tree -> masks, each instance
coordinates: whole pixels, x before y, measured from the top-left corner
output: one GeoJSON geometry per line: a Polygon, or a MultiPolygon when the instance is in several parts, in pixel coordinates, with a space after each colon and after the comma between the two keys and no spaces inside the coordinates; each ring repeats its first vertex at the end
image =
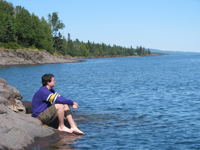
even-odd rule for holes
{"type": "Polygon", "coordinates": [[[14,42],[15,40],[15,34],[14,21],[12,16],[8,15],[7,14],[5,21],[0,28],[1,29],[0,36],[0,41],[5,43],[14,42]]]}
{"type": "Polygon", "coordinates": [[[74,47],[74,56],[81,56],[80,48],[81,46],[80,47],[80,42],[77,38],[73,43],[74,47]]]}
{"type": "Polygon", "coordinates": [[[82,55],[86,57],[88,56],[88,51],[86,47],[86,44],[83,42],[81,42],[81,47],[82,55]]]}
{"type": "Polygon", "coordinates": [[[21,6],[17,6],[15,10],[16,12],[15,26],[16,30],[16,39],[17,43],[21,45],[21,46],[28,47],[30,46],[29,42],[30,38],[31,22],[31,16],[29,12],[24,8],[22,7],[21,9],[21,6]]]}
{"type": "Polygon", "coordinates": [[[60,33],[59,31],[57,38],[56,36],[56,39],[53,40],[55,40],[54,47],[57,53],[59,53],[65,55],[67,52],[67,46],[65,37],[63,37],[60,33]]]}
{"type": "Polygon", "coordinates": [[[12,4],[2,0],[0,0],[0,27],[3,22],[4,24],[7,15],[11,15],[11,17],[14,13],[14,8],[12,4]]]}
{"type": "Polygon", "coordinates": [[[58,30],[65,28],[65,26],[61,21],[60,19],[59,21],[58,13],[57,12],[53,12],[52,15],[49,13],[48,18],[48,23],[50,26],[52,30],[52,34],[54,39],[53,42],[53,46],[55,41],[55,40],[58,36],[58,30]]]}
{"type": "Polygon", "coordinates": [[[34,15],[34,12],[31,17],[31,25],[30,36],[29,45],[33,45],[38,48],[42,48],[42,44],[40,43],[44,38],[44,32],[42,30],[42,24],[40,20],[37,16],[34,15]]]}
{"type": "Polygon", "coordinates": [[[41,19],[41,26],[43,34],[44,39],[43,37],[42,41],[40,41],[40,45],[42,46],[42,49],[44,49],[51,53],[52,55],[54,52],[54,50],[52,44],[53,46],[53,37],[51,33],[52,31],[50,26],[44,18],[43,16],[41,19]]]}
{"type": "Polygon", "coordinates": [[[13,42],[15,39],[15,34],[14,19],[14,15],[13,17],[14,12],[14,8],[12,4],[10,3],[5,2],[7,1],[0,0],[0,42],[8,43],[9,42],[13,42]]]}
{"type": "Polygon", "coordinates": [[[73,43],[71,39],[70,38],[70,34],[68,33],[67,47],[67,53],[72,56],[74,56],[73,47],[73,43]]]}
{"type": "Polygon", "coordinates": [[[148,49],[147,53],[150,55],[151,53],[152,52],[148,49]]]}

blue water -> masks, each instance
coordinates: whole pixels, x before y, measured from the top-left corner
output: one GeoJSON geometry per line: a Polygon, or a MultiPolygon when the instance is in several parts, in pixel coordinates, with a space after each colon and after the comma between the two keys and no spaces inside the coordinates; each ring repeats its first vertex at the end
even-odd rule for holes
{"type": "Polygon", "coordinates": [[[99,149],[103,150],[126,149],[165,149],[169,150],[173,149],[200,149],[200,55],[175,55],[173,56],[145,57],[104,58],[94,59],[86,59],[86,61],[81,63],[73,63],[51,64],[34,66],[6,67],[0,68],[0,77],[4,79],[11,85],[17,88],[23,96],[23,100],[31,101],[33,95],[41,85],[41,76],[46,73],[51,73],[55,75],[56,83],[55,90],[61,95],[78,103],[81,106],[73,112],[76,121],[81,129],[85,134],[84,136],[74,136],[70,139],[64,139],[58,144],[57,148],[64,149],[99,149]]]}

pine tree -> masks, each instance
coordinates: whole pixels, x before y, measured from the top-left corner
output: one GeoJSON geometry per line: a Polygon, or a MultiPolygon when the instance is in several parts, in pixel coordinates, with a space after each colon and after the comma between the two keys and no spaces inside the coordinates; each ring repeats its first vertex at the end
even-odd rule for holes
{"type": "Polygon", "coordinates": [[[30,38],[31,22],[31,16],[29,12],[24,8],[22,7],[21,9],[21,6],[17,6],[15,12],[16,10],[16,19],[15,23],[16,33],[17,43],[21,45],[21,46],[28,47],[30,46],[29,41],[31,37],[30,38]]]}

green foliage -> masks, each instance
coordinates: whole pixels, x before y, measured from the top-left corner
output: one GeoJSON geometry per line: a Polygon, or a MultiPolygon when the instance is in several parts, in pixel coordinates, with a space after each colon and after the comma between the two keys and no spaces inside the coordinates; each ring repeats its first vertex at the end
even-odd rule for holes
{"type": "Polygon", "coordinates": [[[3,46],[4,48],[9,49],[19,49],[20,48],[19,44],[18,44],[14,42],[10,42],[8,43],[4,43],[3,46]]]}
{"type": "Polygon", "coordinates": [[[65,26],[61,21],[60,19],[59,21],[58,13],[57,12],[53,12],[52,15],[49,13],[48,18],[48,22],[52,29],[53,38],[54,37],[58,36],[57,35],[57,33],[59,29],[63,29],[65,26]]]}
{"type": "Polygon", "coordinates": [[[65,28],[65,25],[60,21],[62,20],[59,20],[58,14],[57,12],[53,12],[52,15],[49,13],[48,18],[48,23],[50,26],[52,30],[53,40],[53,46],[56,41],[57,40],[62,38],[62,34],[61,36],[60,31],[58,34],[58,30],[65,28]]]}
{"type": "Polygon", "coordinates": [[[17,43],[20,43],[18,44],[24,47],[28,47],[31,45],[29,44],[31,37],[30,33],[31,27],[31,16],[29,12],[24,8],[22,7],[21,9],[21,6],[17,6],[16,9],[16,24],[15,22],[16,33],[17,43]]]}
{"type": "Polygon", "coordinates": [[[3,47],[3,43],[1,41],[0,43],[0,47],[3,47]]]}
{"type": "Polygon", "coordinates": [[[33,45],[28,48],[32,49],[38,49],[33,45]]]}
{"type": "Polygon", "coordinates": [[[72,56],[76,56],[93,57],[108,57],[127,56],[133,56],[137,55],[142,56],[150,55],[151,53],[149,49],[147,50],[143,47],[138,47],[135,49],[131,48],[133,47],[127,48],[119,46],[114,45],[112,46],[104,44],[105,43],[99,44],[100,43],[95,44],[94,41],[92,44],[89,40],[87,43],[81,42],[77,39],[74,41],[73,42],[70,38],[70,36],[68,33],[68,41],[66,41],[67,43],[67,54],[72,56]]]}
{"type": "Polygon", "coordinates": [[[0,0],[0,41],[6,43],[13,41],[15,41],[15,36],[14,19],[14,9],[12,4],[5,2],[7,1],[0,0]]]}
{"type": "Polygon", "coordinates": [[[10,42],[14,42],[15,40],[15,31],[14,24],[14,20],[13,16],[7,15],[4,22],[0,27],[1,31],[0,34],[0,38],[2,42],[6,43],[10,42]]]}
{"type": "Polygon", "coordinates": [[[104,43],[101,44],[88,41],[87,43],[81,42],[77,39],[74,42],[70,37],[69,33],[66,41],[65,37],[58,31],[66,27],[59,18],[57,12],[52,12],[54,13],[48,15],[48,23],[43,16],[40,20],[38,16],[31,14],[24,7],[18,6],[14,8],[12,4],[7,2],[4,0],[0,0],[0,46],[7,48],[16,49],[21,47],[35,49],[42,49],[46,50],[53,55],[55,53],[65,55],[69,55],[74,57],[78,56],[79,57],[106,57],[111,56],[109,57],[124,56],[132,56],[137,55],[141,56],[150,55],[151,53],[149,49],[147,50],[141,46],[134,49],[132,47],[128,48],[123,47],[114,45],[113,46],[107,45],[104,43]]]}
{"type": "Polygon", "coordinates": [[[52,32],[51,28],[47,22],[44,18],[45,17],[42,17],[41,22],[41,28],[43,33],[43,37],[41,41],[40,42],[41,48],[46,50],[52,54],[54,53],[54,49],[52,45],[53,45],[53,37],[51,33],[52,32]]]}
{"type": "Polygon", "coordinates": [[[3,24],[5,21],[7,15],[11,15],[11,17],[14,13],[14,9],[12,4],[7,2],[3,0],[0,0],[0,27],[2,23],[3,24]]]}

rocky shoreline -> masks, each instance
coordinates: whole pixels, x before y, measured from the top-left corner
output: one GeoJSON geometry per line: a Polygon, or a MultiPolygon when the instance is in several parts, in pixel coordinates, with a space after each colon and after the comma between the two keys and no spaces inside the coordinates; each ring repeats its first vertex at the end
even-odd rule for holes
{"type": "MultiPolygon", "coordinates": [[[[63,138],[69,138],[69,139],[76,136],[77,135],[60,132],[57,130],[56,126],[44,126],[38,119],[31,117],[32,110],[31,107],[31,102],[24,101],[20,101],[22,100],[22,96],[18,90],[16,88],[9,85],[7,83],[4,79],[0,78],[0,118],[1,122],[0,127],[0,149],[18,150],[27,149],[44,149],[44,148],[49,146],[49,144],[63,138]]],[[[68,127],[70,126],[65,122],[68,127]]]]}
{"type": "MultiPolygon", "coordinates": [[[[108,58],[127,57],[139,57],[137,56],[123,56],[119,55],[111,56],[97,56],[79,57],[74,57],[76,58],[69,56],[56,56],[52,55],[44,50],[45,51],[40,51],[36,49],[15,49],[17,50],[10,49],[6,49],[0,48],[0,68],[1,66],[26,65],[34,65],[45,64],[64,63],[68,63],[81,62],[85,60],[75,60],[77,59],[102,58],[108,58]]],[[[150,54],[152,55],[145,55],[148,56],[159,56],[155,54],[150,54]]]]}
{"type": "Polygon", "coordinates": [[[68,63],[77,62],[81,62],[81,60],[76,60],[72,57],[68,56],[54,56],[49,53],[45,51],[41,51],[34,49],[15,49],[17,50],[9,49],[4,49],[0,48],[0,66],[20,65],[31,65],[44,64],[61,63],[68,63]]]}

